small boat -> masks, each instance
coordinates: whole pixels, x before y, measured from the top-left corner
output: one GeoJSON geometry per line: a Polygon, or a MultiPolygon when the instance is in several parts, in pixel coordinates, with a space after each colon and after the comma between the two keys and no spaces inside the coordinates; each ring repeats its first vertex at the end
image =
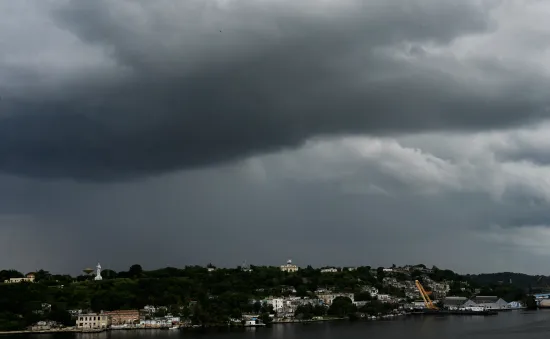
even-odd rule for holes
{"type": "Polygon", "coordinates": [[[179,328],[179,326],[175,325],[167,329],[172,330],[178,330],[179,328]]]}

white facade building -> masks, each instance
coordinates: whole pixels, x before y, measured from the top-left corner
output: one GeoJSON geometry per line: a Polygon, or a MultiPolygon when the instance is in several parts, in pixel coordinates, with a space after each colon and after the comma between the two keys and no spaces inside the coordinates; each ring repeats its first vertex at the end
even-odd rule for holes
{"type": "Polygon", "coordinates": [[[336,273],[339,271],[336,268],[332,267],[328,268],[324,268],[319,271],[322,273],[336,273]]]}
{"type": "Polygon", "coordinates": [[[103,329],[107,328],[110,324],[110,320],[108,315],[102,314],[91,313],[87,314],[82,314],[78,316],[77,320],[76,325],[78,329],[103,329]]]}
{"type": "Polygon", "coordinates": [[[285,304],[283,298],[270,298],[265,301],[267,305],[272,305],[273,308],[275,312],[279,313],[283,312],[285,304]]]}
{"type": "Polygon", "coordinates": [[[287,264],[283,265],[280,266],[281,271],[286,272],[297,272],[298,270],[298,269],[297,265],[292,264],[292,261],[288,259],[287,264]]]}
{"type": "Polygon", "coordinates": [[[510,309],[510,307],[508,303],[504,300],[495,296],[475,296],[472,301],[478,306],[482,307],[487,310],[501,310],[510,309]]]}
{"type": "Polygon", "coordinates": [[[30,273],[31,274],[27,274],[26,277],[22,278],[11,278],[7,280],[4,281],[4,283],[15,283],[28,282],[33,283],[35,279],[35,275],[30,273]]]}

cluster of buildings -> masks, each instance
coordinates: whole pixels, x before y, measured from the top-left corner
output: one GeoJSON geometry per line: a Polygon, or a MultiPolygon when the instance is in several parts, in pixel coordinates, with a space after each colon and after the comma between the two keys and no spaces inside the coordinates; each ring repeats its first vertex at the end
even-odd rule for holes
{"type": "Polygon", "coordinates": [[[329,307],[337,297],[346,297],[350,299],[354,302],[354,293],[334,293],[328,290],[322,289],[316,291],[316,298],[311,298],[305,297],[305,298],[293,296],[285,297],[270,297],[260,300],[252,300],[249,302],[253,303],[260,302],[263,306],[263,304],[272,306],[277,315],[278,318],[284,318],[289,319],[293,318],[296,311],[300,306],[309,305],[315,306],[317,305],[329,307]]]}
{"type": "Polygon", "coordinates": [[[178,328],[182,323],[181,318],[168,313],[164,316],[154,316],[160,310],[167,311],[166,307],[145,306],[143,310],[126,310],[104,311],[97,313],[83,313],[79,311],[70,312],[77,315],[76,329],[89,330],[115,329],[134,328],[178,328]]]}
{"type": "Polygon", "coordinates": [[[495,296],[475,296],[474,298],[470,299],[463,297],[447,297],[443,299],[444,308],[451,310],[497,310],[495,311],[521,308],[523,306],[517,302],[511,302],[509,303],[502,299],[495,296]]]}
{"type": "MultiPolygon", "coordinates": [[[[414,281],[410,280],[403,281],[399,281],[393,277],[386,277],[382,279],[384,286],[390,286],[394,288],[402,290],[405,294],[405,297],[413,299],[419,297],[419,293],[414,281]]],[[[444,298],[449,293],[450,289],[450,282],[445,281],[443,282],[437,282],[433,280],[426,276],[427,277],[423,277],[423,286],[430,288],[430,294],[435,298],[444,298]]]]}
{"type": "MultiPolygon", "coordinates": [[[[398,297],[394,295],[380,293],[377,289],[371,286],[363,286],[363,291],[369,293],[373,299],[386,303],[400,304],[404,308],[417,309],[426,307],[424,301],[420,301],[420,295],[417,287],[411,276],[411,272],[420,272],[423,286],[427,289],[430,297],[437,304],[440,300],[446,310],[505,310],[523,308],[522,304],[516,301],[508,302],[495,296],[477,296],[470,298],[449,296],[453,281],[434,281],[428,276],[434,271],[422,265],[415,266],[411,265],[401,267],[390,267],[381,269],[384,274],[382,281],[383,287],[390,287],[402,291],[404,296],[398,297]],[[410,304],[409,300],[417,300],[410,304]],[[396,278],[401,275],[400,279],[396,278]]],[[[335,297],[342,296],[350,298],[355,305],[361,307],[371,301],[355,301],[353,294],[335,293],[325,290],[319,290],[315,292],[317,299],[304,299],[292,297],[286,298],[269,298],[264,301],[273,306],[277,313],[289,318],[299,305],[306,303],[330,306],[335,297]]],[[[341,272],[347,270],[354,270],[355,268],[322,267],[320,272],[327,274],[341,272]]],[[[287,272],[296,272],[299,268],[289,260],[286,265],[281,265],[280,270],[287,272]]],[[[461,282],[461,290],[465,291],[470,288],[466,282],[461,282]]],[[[371,274],[378,277],[379,269],[372,269],[371,274]]],[[[479,293],[479,290],[471,290],[475,293],[479,293]]]]}

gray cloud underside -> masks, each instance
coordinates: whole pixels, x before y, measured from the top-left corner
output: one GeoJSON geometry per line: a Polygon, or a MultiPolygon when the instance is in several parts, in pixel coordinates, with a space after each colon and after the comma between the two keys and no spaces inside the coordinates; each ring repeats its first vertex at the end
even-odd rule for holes
{"type": "MultiPolygon", "coordinates": [[[[16,85],[0,84],[7,91],[0,102],[0,170],[19,175],[100,179],[124,178],[212,164],[298,145],[312,137],[323,135],[411,133],[428,130],[473,130],[507,127],[539,120],[546,117],[548,78],[534,68],[483,56],[465,58],[435,55],[431,50],[446,46],[462,36],[489,34],[499,27],[489,14],[497,2],[403,1],[283,2],[232,1],[226,4],[203,0],[179,2],[122,1],[116,4],[109,1],[66,1],[40,7],[59,31],[77,37],[82,43],[103,56],[82,70],[40,77],[46,72],[37,66],[0,67],[16,85]]],[[[69,64],[72,55],[63,55],[69,64]]]]}

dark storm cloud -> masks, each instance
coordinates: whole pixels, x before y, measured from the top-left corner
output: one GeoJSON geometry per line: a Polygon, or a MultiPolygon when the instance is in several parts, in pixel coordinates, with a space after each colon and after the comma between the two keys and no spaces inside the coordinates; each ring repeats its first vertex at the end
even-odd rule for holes
{"type": "Polygon", "coordinates": [[[30,96],[12,95],[2,99],[3,116],[0,122],[0,169],[6,172],[31,176],[68,177],[105,180],[152,174],[190,167],[208,165],[297,145],[316,135],[367,133],[374,134],[431,130],[481,129],[514,125],[544,117],[548,97],[539,93],[549,84],[544,76],[482,59],[471,61],[468,70],[500,79],[498,85],[458,77],[460,62],[450,62],[451,69],[422,67],[394,58],[385,48],[399,52],[403,42],[414,44],[405,53],[421,63],[428,53],[421,45],[443,46],[464,35],[486,33],[498,28],[488,14],[494,2],[409,1],[273,2],[230,1],[225,5],[211,1],[186,1],[176,5],[165,2],[131,1],[68,1],[50,10],[56,24],[88,44],[104,50],[115,63],[110,72],[62,74],[53,95],[50,88],[36,83],[40,73],[19,68],[5,70],[9,75],[25,74],[30,96]]]}

